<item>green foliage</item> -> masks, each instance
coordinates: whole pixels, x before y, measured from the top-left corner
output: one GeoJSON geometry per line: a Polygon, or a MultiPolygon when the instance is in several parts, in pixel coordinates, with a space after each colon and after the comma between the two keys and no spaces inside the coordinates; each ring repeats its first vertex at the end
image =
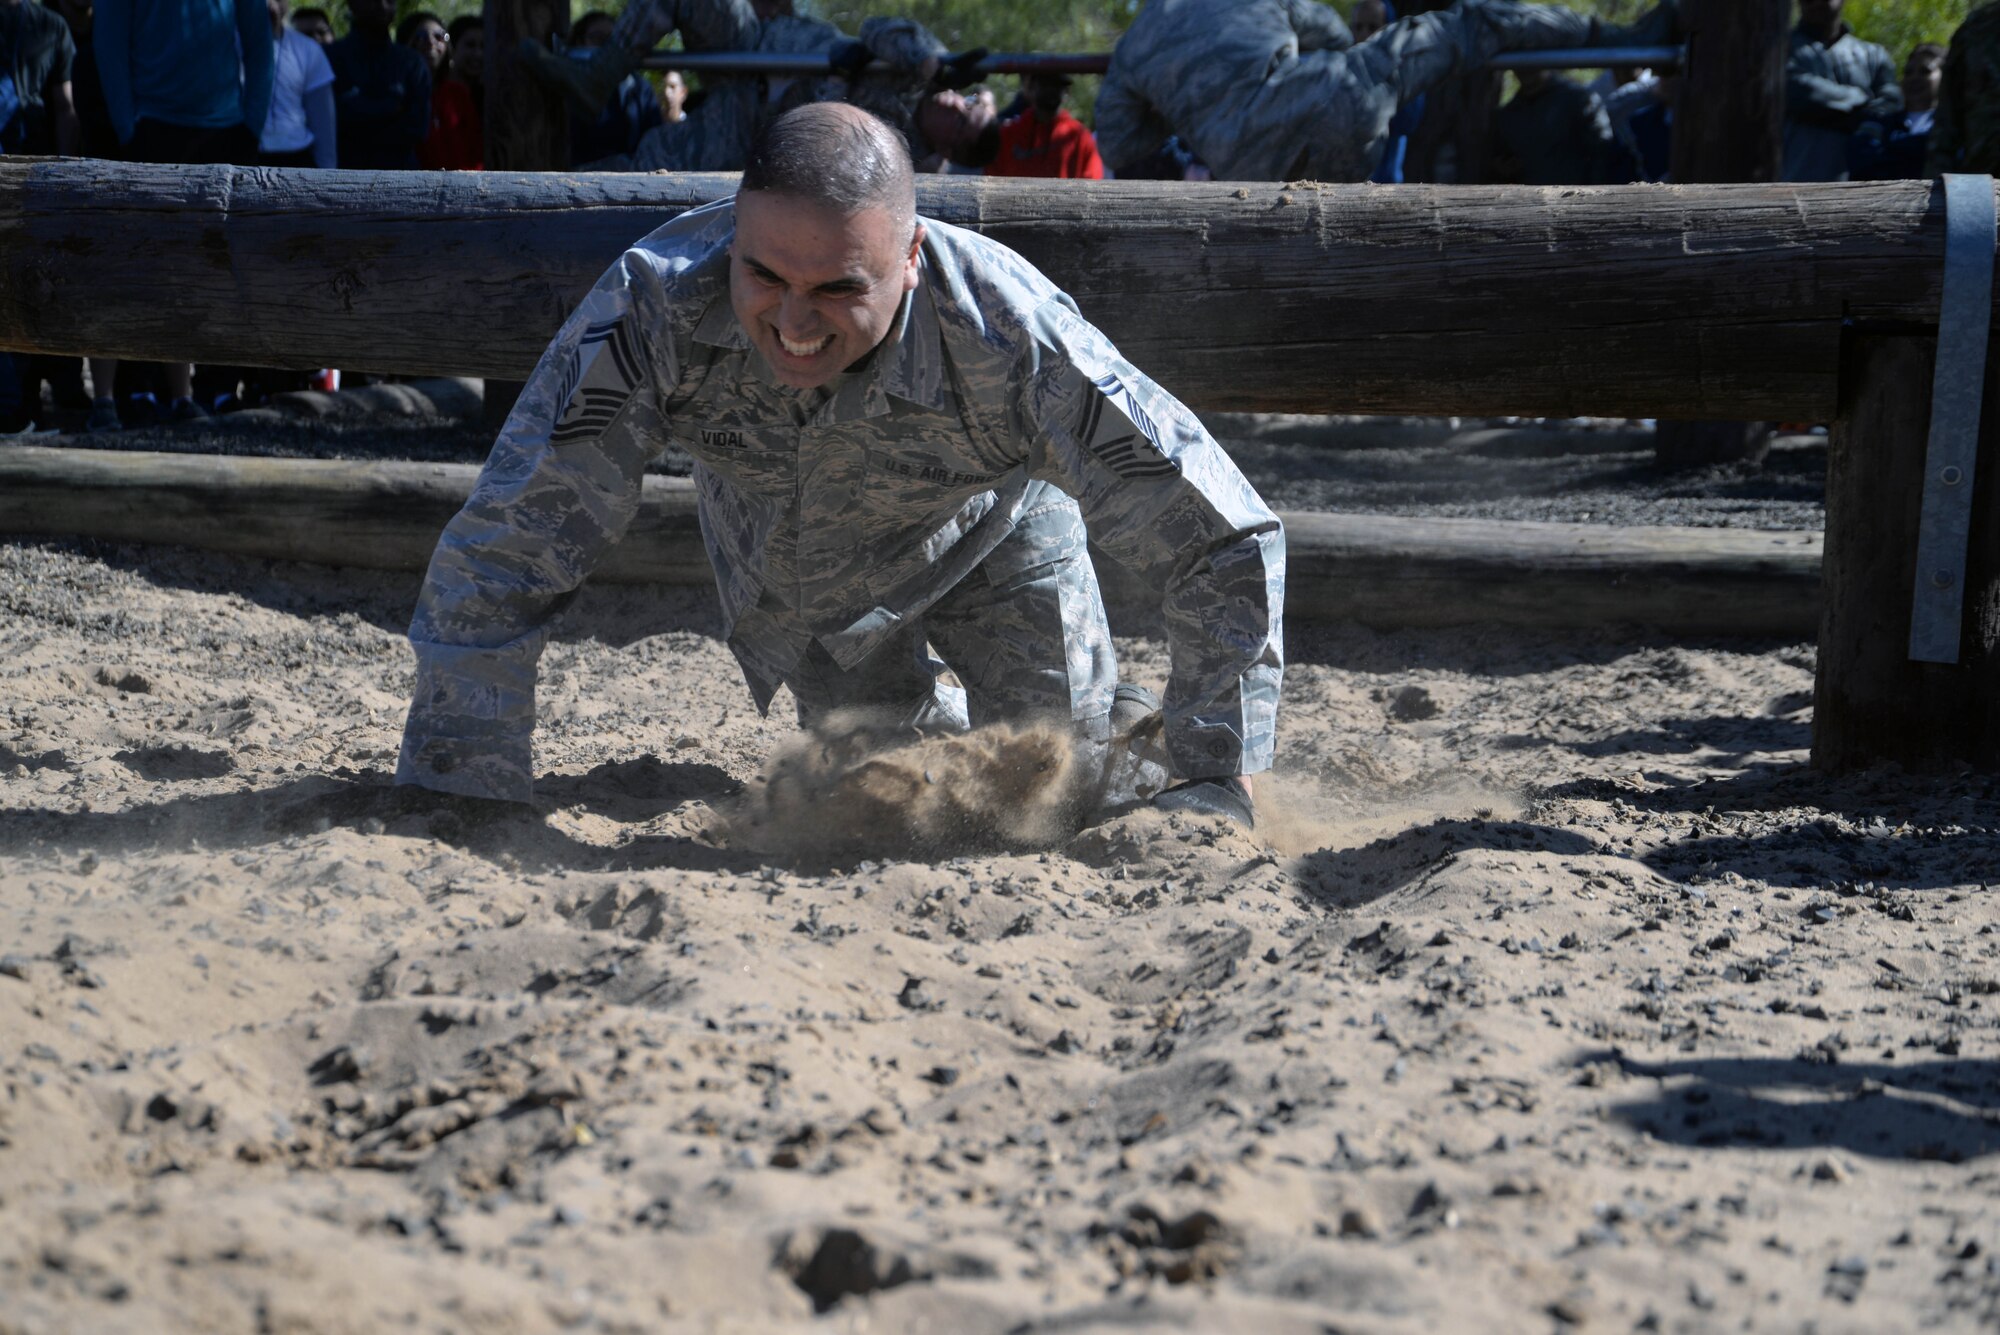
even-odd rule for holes
{"type": "Polygon", "coordinates": [[[1843,14],[1860,37],[1884,45],[1900,65],[1916,45],[1925,42],[1948,44],[1952,35],[1978,0],[1849,0],[1843,14]]]}

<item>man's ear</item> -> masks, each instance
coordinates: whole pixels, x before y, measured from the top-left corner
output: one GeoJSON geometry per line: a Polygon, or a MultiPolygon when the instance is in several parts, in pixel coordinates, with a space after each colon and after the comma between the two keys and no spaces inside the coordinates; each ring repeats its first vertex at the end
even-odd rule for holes
{"type": "Polygon", "coordinates": [[[909,250],[906,256],[905,269],[903,277],[903,291],[912,291],[918,286],[920,273],[919,261],[921,246],[925,237],[924,229],[920,223],[915,226],[909,250]]]}

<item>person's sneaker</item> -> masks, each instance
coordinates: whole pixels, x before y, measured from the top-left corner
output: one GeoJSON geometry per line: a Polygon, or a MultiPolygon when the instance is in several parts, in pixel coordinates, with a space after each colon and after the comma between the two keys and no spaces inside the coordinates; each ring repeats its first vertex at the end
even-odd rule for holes
{"type": "Polygon", "coordinates": [[[207,418],[210,414],[191,398],[181,397],[175,399],[169,408],[165,418],[168,423],[177,424],[198,421],[207,418]]]}
{"type": "Polygon", "coordinates": [[[98,397],[92,403],[84,428],[88,433],[104,433],[120,431],[123,427],[115,399],[108,397],[98,397]]]}
{"type": "Polygon", "coordinates": [[[1152,799],[1155,807],[1169,811],[1183,811],[1201,815],[1221,815],[1248,829],[1255,829],[1254,806],[1250,795],[1232,778],[1187,781],[1166,790],[1152,799]]]}

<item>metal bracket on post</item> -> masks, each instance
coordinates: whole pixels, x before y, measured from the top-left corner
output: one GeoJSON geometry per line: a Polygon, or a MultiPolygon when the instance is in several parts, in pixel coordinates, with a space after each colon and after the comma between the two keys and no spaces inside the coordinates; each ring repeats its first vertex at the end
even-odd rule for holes
{"type": "Polygon", "coordinates": [[[1963,174],[1943,176],[1946,222],[1945,263],[1921,513],[1908,657],[1919,662],[1956,663],[1959,659],[1966,563],[1992,301],[1996,224],[1994,181],[1991,176],[1963,174]]]}

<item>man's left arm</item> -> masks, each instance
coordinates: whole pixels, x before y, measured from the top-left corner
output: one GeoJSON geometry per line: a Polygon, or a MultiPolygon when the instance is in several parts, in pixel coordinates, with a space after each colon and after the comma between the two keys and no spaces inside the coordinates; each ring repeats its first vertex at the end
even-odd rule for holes
{"type": "Polygon", "coordinates": [[[75,156],[80,145],[81,128],[73,97],[72,80],[76,53],[73,39],[66,25],[58,24],[57,31],[59,38],[57,56],[51,67],[44,89],[44,103],[47,109],[55,150],[61,156],[75,156]]]}
{"type": "Polygon", "coordinates": [[[1893,62],[1885,49],[1876,46],[1872,54],[1869,97],[1861,113],[1862,122],[1884,126],[1904,108],[1904,100],[1898,75],[1893,62]]]}
{"type": "Polygon", "coordinates": [[[432,119],[432,82],[428,65],[419,57],[412,64],[411,77],[406,81],[400,129],[413,150],[424,142],[429,133],[432,119]]]}
{"type": "Polygon", "coordinates": [[[238,0],[235,7],[243,69],[242,112],[245,124],[253,138],[261,134],[268,118],[274,78],[275,44],[271,36],[269,10],[263,0],[238,0]]]}
{"type": "Polygon", "coordinates": [[[1036,340],[1017,371],[1016,404],[1033,474],[1055,482],[1079,501],[1093,541],[1160,591],[1172,662],[1165,703],[1165,741],[1176,772],[1184,780],[1260,773],[1272,764],[1282,664],[1284,537],[1281,522],[1188,410],[1135,368],[1064,300],[1051,300],[1035,313],[1036,340]]]}

